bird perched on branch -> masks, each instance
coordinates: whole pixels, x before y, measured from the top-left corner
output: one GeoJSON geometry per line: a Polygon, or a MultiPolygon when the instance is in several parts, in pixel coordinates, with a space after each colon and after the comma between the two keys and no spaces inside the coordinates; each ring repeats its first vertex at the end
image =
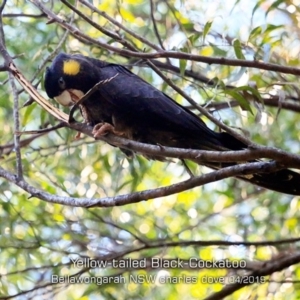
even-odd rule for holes
{"type": "MultiPolygon", "coordinates": [[[[77,54],[73,55],[62,53],[57,55],[52,64],[46,71],[45,80],[45,88],[48,96],[55,99],[64,106],[72,106],[79,101],[80,110],[86,122],[93,126],[97,125],[96,135],[105,134],[110,131],[129,139],[145,143],[164,146],[191,149],[222,151],[247,149],[247,146],[233,136],[225,132],[215,132],[208,128],[200,118],[190,111],[177,103],[172,99],[121,65],[106,62],[77,54]],[[80,98],[92,89],[92,93],[81,102],[80,98]],[[93,89],[97,83],[98,87],[93,89]]],[[[258,173],[251,175],[239,176],[239,178],[269,189],[288,194],[300,195],[300,174],[288,169],[283,169],[269,173],[258,173]]],[[[209,162],[204,164],[215,169],[226,166],[232,165],[236,163],[223,163],[209,162]]]]}

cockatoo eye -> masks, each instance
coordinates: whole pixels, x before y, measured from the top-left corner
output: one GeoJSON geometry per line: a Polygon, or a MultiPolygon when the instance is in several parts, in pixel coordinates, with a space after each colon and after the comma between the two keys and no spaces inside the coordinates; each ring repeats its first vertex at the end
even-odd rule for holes
{"type": "Polygon", "coordinates": [[[65,82],[63,78],[64,77],[60,77],[58,80],[58,83],[61,90],[65,90],[66,86],[65,82]]]}

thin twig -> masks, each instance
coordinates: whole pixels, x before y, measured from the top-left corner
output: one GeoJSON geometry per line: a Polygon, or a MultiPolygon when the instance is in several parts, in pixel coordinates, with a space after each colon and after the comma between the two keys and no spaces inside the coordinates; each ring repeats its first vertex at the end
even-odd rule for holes
{"type": "Polygon", "coordinates": [[[41,18],[46,17],[46,14],[42,13],[43,14],[37,14],[39,15],[34,14],[16,13],[10,13],[6,14],[3,14],[3,17],[6,18],[13,18],[20,17],[37,18],[41,18]]]}
{"type": "Polygon", "coordinates": [[[150,0],[150,14],[154,30],[155,34],[156,37],[159,43],[161,48],[164,50],[165,50],[165,48],[161,39],[157,26],[156,21],[154,16],[154,12],[155,10],[153,0],[150,0]]]}
{"type": "MultiPolygon", "coordinates": [[[[239,102],[236,100],[230,100],[232,101],[224,102],[216,102],[210,103],[204,107],[210,111],[211,112],[240,106],[239,102]]],[[[288,100],[288,95],[287,98],[284,102],[281,103],[281,108],[287,110],[288,110],[299,113],[300,111],[300,104],[294,100],[288,100]]],[[[278,104],[279,101],[278,96],[269,95],[269,97],[264,97],[262,98],[264,106],[277,107],[278,107],[279,103],[278,104]]],[[[189,109],[195,108],[191,105],[187,106],[184,106],[189,109]]]]}
{"type": "Polygon", "coordinates": [[[36,130],[28,131],[22,131],[18,132],[19,135],[30,134],[39,134],[37,135],[48,133],[55,130],[59,129],[66,126],[63,122],[58,123],[57,125],[47,128],[40,129],[36,130]]]}
{"type": "MultiPolygon", "coordinates": [[[[1,19],[3,16],[3,11],[6,4],[7,0],[3,0],[2,4],[0,6],[0,11],[1,19]]],[[[1,21],[1,29],[2,27],[3,23],[2,25],[2,19],[1,21]]]]}
{"type": "Polygon", "coordinates": [[[103,85],[109,82],[119,75],[119,73],[116,73],[115,75],[109,78],[100,81],[96,84],[84,95],[73,105],[70,111],[69,116],[69,123],[75,122],[73,115],[77,108],[94,93],[100,86],[101,85],[103,85]]]}

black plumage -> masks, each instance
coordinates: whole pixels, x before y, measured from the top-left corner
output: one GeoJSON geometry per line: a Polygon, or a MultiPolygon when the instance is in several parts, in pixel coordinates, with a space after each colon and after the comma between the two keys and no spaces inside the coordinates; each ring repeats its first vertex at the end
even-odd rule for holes
{"type": "MultiPolygon", "coordinates": [[[[93,125],[100,123],[108,123],[114,126],[115,130],[130,139],[146,143],[180,148],[224,151],[245,149],[247,146],[226,132],[215,132],[208,128],[200,118],[151,85],[122,66],[79,55],[70,55],[61,53],[54,60],[51,66],[47,69],[45,79],[45,88],[49,98],[56,98],[62,105],[72,105],[84,94],[100,81],[108,80],[103,84],[87,99],[80,105],[81,111],[85,121],[93,125]],[[62,95],[66,96],[66,100],[62,100],[62,95]]],[[[284,193],[300,195],[300,174],[287,169],[269,173],[254,174],[243,179],[264,187],[284,193]]],[[[207,163],[209,167],[217,168],[221,164],[207,163]]]]}

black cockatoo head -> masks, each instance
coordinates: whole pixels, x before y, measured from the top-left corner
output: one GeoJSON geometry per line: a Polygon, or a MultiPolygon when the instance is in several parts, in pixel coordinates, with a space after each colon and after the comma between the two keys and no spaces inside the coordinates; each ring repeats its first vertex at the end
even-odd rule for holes
{"type": "Polygon", "coordinates": [[[62,105],[67,106],[73,105],[77,101],[90,89],[99,81],[99,67],[98,70],[92,60],[78,54],[72,55],[62,53],[57,55],[52,64],[46,71],[45,78],[45,89],[49,98],[53,98],[62,105]]]}

